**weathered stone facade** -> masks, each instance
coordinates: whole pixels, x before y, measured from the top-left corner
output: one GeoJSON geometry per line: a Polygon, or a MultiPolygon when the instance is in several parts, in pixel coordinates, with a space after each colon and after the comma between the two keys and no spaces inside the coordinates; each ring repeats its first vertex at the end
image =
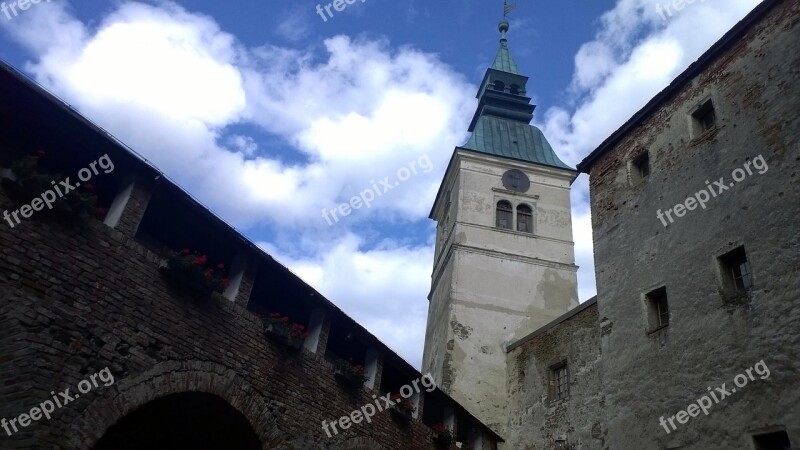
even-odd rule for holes
{"type": "Polygon", "coordinates": [[[506,422],[505,411],[506,391],[505,345],[530,333],[577,305],[577,284],[572,241],[569,190],[573,175],[569,172],[458,151],[446,181],[452,189],[450,211],[437,211],[437,233],[441,240],[436,252],[423,369],[431,373],[442,388],[501,434],[506,422]],[[495,205],[504,199],[515,205],[534,204],[535,233],[524,233],[513,230],[501,230],[495,227],[495,205]],[[506,190],[501,183],[503,173],[512,168],[523,170],[535,181],[530,193],[525,194],[506,190]]]}
{"type": "Polygon", "coordinates": [[[783,449],[800,444],[800,307],[800,240],[797,229],[800,212],[800,76],[800,4],[794,0],[767,0],[758,7],[578,166],[589,174],[598,293],[596,305],[584,305],[508,348],[509,392],[508,448],[516,449],[783,449]],[[553,402],[553,369],[567,362],[569,394],[565,400],[553,402]]]}
{"type": "MultiPolygon", "coordinates": [[[[207,211],[153,168],[9,67],[3,66],[0,71],[0,167],[43,148],[48,152],[39,161],[53,173],[71,174],[107,153],[117,168],[92,179],[101,205],[110,210],[105,220],[65,218],[43,210],[15,225],[0,225],[0,418],[17,420],[8,433],[0,428],[0,449],[80,449],[167,448],[172,441],[194,448],[333,449],[433,449],[431,425],[447,420],[459,441],[476,441],[489,450],[499,438],[441,391],[422,389],[412,399],[418,410],[409,422],[386,410],[329,438],[320,424],[334,421],[417,379],[419,373],[323,297],[207,211]],[[204,300],[167,279],[158,269],[163,258],[184,246],[202,247],[214,261],[230,267],[231,287],[204,300]],[[80,382],[108,367],[116,382],[86,392],[45,418],[26,425],[18,417],[69,387],[74,394],[80,382]],[[279,311],[311,330],[302,347],[296,351],[265,337],[257,312],[279,311]],[[350,356],[367,367],[369,379],[364,386],[349,387],[336,376],[332,358],[350,356]],[[153,406],[161,421],[135,415],[136,410],[153,406]],[[157,448],[142,443],[154,434],[162,441],[157,448]],[[210,446],[220,438],[232,446],[210,446]]],[[[0,191],[0,210],[18,210],[22,203],[6,180],[0,191]]]]}
{"type": "Polygon", "coordinates": [[[559,441],[569,446],[584,449],[603,448],[605,439],[605,419],[601,406],[604,402],[601,363],[599,320],[596,299],[585,303],[508,348],[508,396],[509,422],[506,439],[514,450],[559,449],[559,441]],[[559,399],[551,380],[553,368],[563,364],[567,369],[569,390],[566,399],[559,399]]]}
{"type": "Polygon", "coordinates": [[[800,53],[800,3],[792,0],[763,2],[675,82],[583,162],[579,169],[589,172],[602,346],[602,363],[609,448],[660,449],[664,448],[753,449],[753,434],[784,429],[794,446],[800,444],[800,307],[800,241],[797,230],[800,213],[800,53]],[[725,382],[733,394],[699,416],[676,422],[676,428],[659,424],[661,417],[669,418],[725,382]],[[734,269],[725,255],[743,246],[753,285],[735,288],[734,269]],[[668,325],[654,324],[654,290],[666,287],[668,325]],[[772,375],[749,377],[745,387],[734,385],[734,379],[763,360],[772,375]],[[725,190],[717,186],[704,208],[685,200],[722,178],[725,190]],[[636,165],[647,151],[649,168],[645,173],[636,165]],[[672,207],[672,219],[656,217],[672,207]],[[708,116],[710,100],[715,116],[708,116]],[[703,119],[711,121],[704,132],[703,119]]]}

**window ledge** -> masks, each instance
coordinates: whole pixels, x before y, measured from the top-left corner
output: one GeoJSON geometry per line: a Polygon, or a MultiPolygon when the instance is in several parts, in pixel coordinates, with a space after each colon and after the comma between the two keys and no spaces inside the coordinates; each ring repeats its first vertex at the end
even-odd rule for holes
{"type": "Polygon", "coordinates": [[[710,140],[712,140],[715,136],[721,129],[719,125],[715,125],[715,126],[703,132],[689,141],[689,145],[692,146],[698,145],[700,143],[710,140]]]}
{"type": "Polygon", "coordinates": [[[665,324],[655,328],[647,332],[648,337],[649,336],[654,335],[668,328],[669,326],[669,324],[665,324]]]}
{"type": "Polygon", "coordinates": [[[721,293],[722,300],[726,304],[743,304],[749,302],[752,296],[753,288],[753,287],[745,291],[730,291],[721,293]]]}

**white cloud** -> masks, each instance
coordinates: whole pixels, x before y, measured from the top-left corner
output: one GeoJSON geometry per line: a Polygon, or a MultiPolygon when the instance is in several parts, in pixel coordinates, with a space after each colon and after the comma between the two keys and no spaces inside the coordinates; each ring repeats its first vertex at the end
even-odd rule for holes
{"type": "Polygon", "coordinates": [[[360,249],[361,239],[349,233],[310,259],[296,259],[284,254],[273,245],[266,243],[259,244],[266,251],[285,263],[295,273],[336,304],[409,362],[417,367],[421,365],[422,344],[424,337],[428,303],[426,298],[430,285],[430,276],[433,254],[433,247],[410,247],[391,242],[384,242],[379,248],[365,251],[360,249]]]}
{"type": "MultiPolygon", "coordinates": [[[[415,247],[389,241],[371,250],[350,231],[365,221],[381,217],[413,221],[425,219],[453,147],[464,142],[467,124],[475,106],[475,87],[436,57],[408,47],[394,49],[387,42],[337,36],[324,41],[322,47],[290,48],[268,44],[247,49],[209,17],[190,12],[171,2],[153,6],[126,2],[90,28],[72,16],[64,3],[42,4],[3,26],[35,56],[26,67],[37,80],[154,163],[228,221],[242,227],[266,222],[277,226],[278,233],[290,232],[312,256],[289,255],[287,247],[265,246],[289,266],[416,365],[421,358],[433,251],[429,246],[415,247]],[[391,197],[329,228],[320,213],[424,154],[430,155],[434,170],[418,175],[392,192],[391,197]],[[289,154],[281,154],[240,131],[226,135],[227,126],[251,124],[287,143],[289,154]]],[[[573,80],[565,87],[577,108],[553,107],[544,116],[543,131],[561,156],[573,166],[652,97],[756,4],[756,0],[712,0],[692,3],[664,22],[650,0],[622,0],[601,18],[596,38],[578,50],[573,80]]],[[[574,229],[581,301],[594,294],[590,217],[587,210],[586,176],[582,176],[573,187],[574,229]]],[[[284,17],[278,32],[288,39],[307,31],[292,15],[284,17]]]]}

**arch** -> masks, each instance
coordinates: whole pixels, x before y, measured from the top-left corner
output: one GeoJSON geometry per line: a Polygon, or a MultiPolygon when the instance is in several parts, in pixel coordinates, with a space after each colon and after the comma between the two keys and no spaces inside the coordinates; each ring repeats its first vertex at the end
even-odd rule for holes
{"type": "Polygon", "coordinates": [[[496,227],[506,229],[513,229],[512,225],[513,211],[512,205],[509,201],[503,200],[497,201],[496,212],[496,227]]]}
{"type": "Polygon", "coordinates": [[[515,84],[512,84],[510,87],[510,93],[516,95],[520,95],[520,89],[519,85],[515,84]]]}
{"type": "Polygon", "coordinates": [[[495,80],[493,84],[493,89],[497,91],[503,92],[505,89],[505,83],[499,80],[495,80]]]}
{"type": "Polygon", "coordinates": [[[533,211],[532,207],[526,204],[521,204],[517,206],[517,231],[529,233],[533,233],[533,211]]]}
{"type": "Polygon", "coordinates": [[[157,364],[145,372],[118,379],[114,386],[103,391],[101,395],[84,409],[73,422],[68,444],[68,448],[93,448],[112,426],[139,408],[155,400],[171,394],[194,392],[212,394],[222,399],[245,418],[265,450],[274,448],[286,438],[276,425],[276,413],[278,409],[272,402],[268,401],[251,385],[234,371],[216,363],[197,361],[166,361],[157,364]]]}
{"type": "Polygon", "coordinates": [[[340,444],[336,448],[336,450],[386,450],[386,447],[382,446],[374,439],[370,437],[355,437],[348,440],[340,444]]]}
{"type": "Polygon", "coordinates": [[[224,450],[234,448],[238,450],[261,450],[261,444],[255,432],[245,417],[218,395],[193,391],[166,395],[141,406],[110,427],[91,450],[172,450],[182,448],[224,450]]]}

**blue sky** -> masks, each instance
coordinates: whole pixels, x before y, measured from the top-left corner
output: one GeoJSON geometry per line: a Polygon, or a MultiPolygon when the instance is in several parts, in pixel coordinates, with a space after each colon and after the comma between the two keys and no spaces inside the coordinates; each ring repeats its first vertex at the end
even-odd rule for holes
{"type": "MultiPolygon", "coordinates": [[[[0,56],[153,162],[181,186],[311,284],[413,364],[420,367],[433,254],[434,224],[426,218],[454,146],[465,143],[478,84],[498,49],[497,23],[502,16],[502,0],[392,0],[358,0],[325,21],[316,12],[316,2],[266,0],[229,2],[198,0],[175,2],[84,0],[79,2],[57,1],[38,3],[10,18],[0,12],[0,56]],[[330,225],[321,215],[400,169],[425,161],[431,162],[371,204],[330,225]]],[[[678,10],[652,0],[568,0],[561,2],[521,2],[510,18],[509,46],[522,72],[530,77],[527,91],[537,105],[534,123],[541,128],[563,161],[575,165],[755,6],[758,0],[699,0],[678,10]]],[[[584,174],[573,185],[573,225],[581,302],[595,293],[587,180],[584,174]]]]}

